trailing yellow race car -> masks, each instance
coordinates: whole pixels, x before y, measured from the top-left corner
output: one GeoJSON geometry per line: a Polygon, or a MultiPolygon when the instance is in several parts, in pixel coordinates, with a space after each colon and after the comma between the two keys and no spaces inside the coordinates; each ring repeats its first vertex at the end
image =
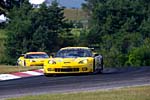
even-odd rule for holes
{"type": "Polygon", "coordinates": [[[50,57],[46,54],[48,53],[42,52],[29,52],[25,54],[21,54],[23,55],[19,57],[17,61],[17,64],[21,66],[29,66],[27,67],[32,66],[43,66],[45,60],[49,58],[50,57]]]}
{"type": "Polygon", "coordinates": [[[100,73],[103,69],[103,57],[101,55],[97,54],[93,54],[90,48],[86,47],[65,47],[67,48],[63,48],[59,50],[55,56],[56,57],[51,58],[46,61],[45,60],[44,67],[44,75],[47,76],[51,74],[59,74],[76,73],[100,73]]]}

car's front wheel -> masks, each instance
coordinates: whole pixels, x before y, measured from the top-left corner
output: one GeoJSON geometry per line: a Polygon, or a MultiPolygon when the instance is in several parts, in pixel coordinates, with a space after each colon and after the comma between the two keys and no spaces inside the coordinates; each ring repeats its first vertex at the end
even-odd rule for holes
{"type": "Polygon", "coordinates": [[[26,67],[26,61],[24,59],[23,66],[26,67]]]}
{"type": "Polygon", "coordinates": [[[44,76],[49,77],[57,76],[54,74],[50,74],[44,73],[44,76]]]}

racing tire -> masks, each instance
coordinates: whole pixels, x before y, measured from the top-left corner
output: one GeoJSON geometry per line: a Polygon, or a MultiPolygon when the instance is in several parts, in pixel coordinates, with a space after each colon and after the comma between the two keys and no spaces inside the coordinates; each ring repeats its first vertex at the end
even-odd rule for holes
{"type": "Polygon", "coordinates": [[[94,71],[93,74],[101,74],[102,72],[102,70],[100,69],[98,69],[94,71]]]}
{"type": "Polygon", "coordinates": [[[57,75],[49,74],[44,73],[44,76],[48,77],[52,77],[57,75]]]}
{"type": "Polygon", "coordinates": [[[23,64],[24,62],[24,65],[22,66],[26,67],[26,61],[24,60],[23,64]]]}
{"type": "Polygon", "coordinates": [[[44,73],[44,76],[49,77],[51,76],[49,75],[44,73]]]}
{"type": "MultiPolygon", "coordinates": [[[[94,70],[93,75],[94,74],[102,74],[103,72],[103,59],[102,57],[101,63],[100,67],[101,65],[101,69],[99,69],[94,70]]],[[[95,69],[95,59],[94,61],[94,69],[95,69]]]]}
{"type": "Polygon", "coordinates": [[[19,64],[20,63],[16,62],[16,66],[19,66],[19,64]]]}

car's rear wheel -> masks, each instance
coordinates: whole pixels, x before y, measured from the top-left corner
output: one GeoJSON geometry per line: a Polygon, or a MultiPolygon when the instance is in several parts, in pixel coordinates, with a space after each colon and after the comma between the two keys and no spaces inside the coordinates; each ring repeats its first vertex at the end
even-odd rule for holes
{"type": "Polygon", "coordinates": [[[101,74],[102,72],[102,70],[101,69],[97,69],[92,73],[97,74],[101,74]]]}
{"type": "Polygon", "coordinates": [[[103,57],[101,60],[101,64],[100,64],[98,69],[95,69],[95,60],[94,63],[94,72],[92,73],[97,74],[101,74],[103,71],[103,57]]]}

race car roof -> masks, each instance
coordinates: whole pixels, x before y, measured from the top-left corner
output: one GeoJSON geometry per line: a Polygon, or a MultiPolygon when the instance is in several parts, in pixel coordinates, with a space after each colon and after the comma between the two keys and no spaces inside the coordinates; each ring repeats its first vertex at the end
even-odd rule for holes
{"type": "Polygon", "coordinates": [[[63,47],[65,48],[61,48],[60,50],[71,49],[91,49],[87,47],[63,47]]]}
{"type": "Polygon", "coordinates": [[[47,54],[44,52],[27,52],[29,53],[25,53],[28,54],[47,54]]]}

